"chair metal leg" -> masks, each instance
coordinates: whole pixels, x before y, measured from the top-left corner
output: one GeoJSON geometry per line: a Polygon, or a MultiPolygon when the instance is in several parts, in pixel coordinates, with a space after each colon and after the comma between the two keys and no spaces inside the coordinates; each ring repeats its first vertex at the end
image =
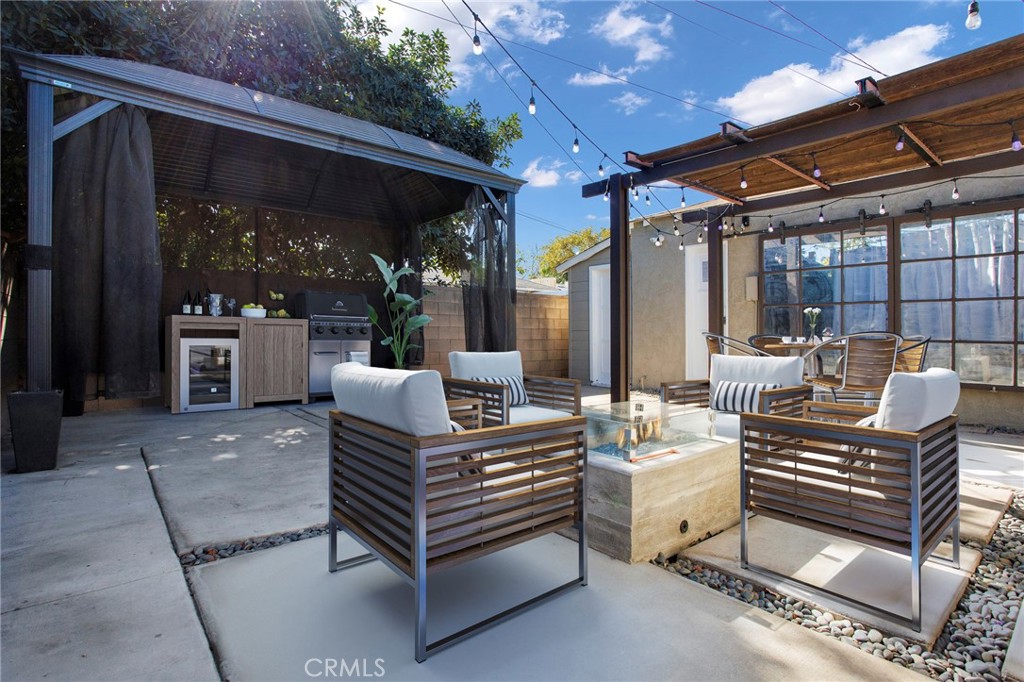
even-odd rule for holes
{"type": "Polygon", "coordinates": [[[337,526],[335,521],[332,516],[329,520],[328,526],[329,544],[328,571],[332,573],[338,571],[337,552],[337,526]]]}

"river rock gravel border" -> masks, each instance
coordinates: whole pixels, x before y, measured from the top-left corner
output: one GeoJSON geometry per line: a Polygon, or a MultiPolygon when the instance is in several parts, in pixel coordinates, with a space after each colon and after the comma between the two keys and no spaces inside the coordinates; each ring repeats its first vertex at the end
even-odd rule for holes
{"type": "Polygon", "coordinates": [[[179,561],[183,568],[188,568],[241,554],[245,554],[293,542],[327,534],[327,524],[318,524],[304,529],[282,533],[273,534],[226,542],[198,546],[189,551],[178,554],[179,561]]]}
{"type": "Polygon", "coordinates": [[[983,553],[981,563],[969,580],[966,590],[930,652],[917,644],[870,627],[817,605],[780,594],[759,584],[719,571],[679,555],[669,557],[659,554],[653,563],[688,579],[760,608],[779,617],[832,637],[879,657],[944,682],[1001,682],[1001,668],[1024,596],[1024,491],[1017,491],[987,546],[971,540],[962,544],[983,553]]]}

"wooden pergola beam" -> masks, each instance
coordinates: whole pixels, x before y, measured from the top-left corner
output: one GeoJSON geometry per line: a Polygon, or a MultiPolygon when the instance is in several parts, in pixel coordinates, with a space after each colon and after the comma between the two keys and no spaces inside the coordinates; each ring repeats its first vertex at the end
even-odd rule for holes
{"type": "Polygon", "coordinates": [[[909,140],[911,148],[926,162],[930,165],[943,165],[943,160],[911,130],[908,124],[902,123],[897,126],[906,139],[904,140],[909,140]]]}
{"type": "Polygon", "coordinates": [[[825,190],[830,190],[831,186],[827,183],[787,163],[781,159],[775,156],[770,156],[765,159],[771,162],[798,177],[825,190]]]}

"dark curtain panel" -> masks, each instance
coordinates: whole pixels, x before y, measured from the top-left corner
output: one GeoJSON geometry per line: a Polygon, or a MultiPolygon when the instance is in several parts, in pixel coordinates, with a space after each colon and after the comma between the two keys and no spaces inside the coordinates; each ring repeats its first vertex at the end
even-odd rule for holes
{"type": "Polygon", "coordinates": [[[54,209],[54,364],[56,385],[64,387],[67,398],[76,402],[97,397],[97,386],[91,378],[104,374],[106,398],[141,398],[161,395],[159,334],[162,269],[156,216],[152,148],[149,128],[143,110],[124,104],[60,140],[55,150],[54,209]]]}
{"type": "Polygon", "coordinates": [[[515,336],[514,281],[510,281],[508,266],[508,226],[480,187],[476,187],[466,202],[466,212],[470,223],[471,251],[468,277],[463,289],[467,351],[506,351],[515,349],[515,336]]]}

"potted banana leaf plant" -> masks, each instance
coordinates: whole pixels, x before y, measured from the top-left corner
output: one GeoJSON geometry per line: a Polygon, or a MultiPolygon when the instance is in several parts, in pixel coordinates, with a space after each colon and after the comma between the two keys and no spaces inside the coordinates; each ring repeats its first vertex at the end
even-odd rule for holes
{"type": "Polygon", "coordinates": [[[397,291],[402,278],[416,274],[412,268],[406,266],[394,271],[379,255],[371,254],[385,282],[384,294],[387,324],[385,327],[385,316],[378,313],[372,305],[368,305],[368,316],[371,322],[382,334],[381,345],[391,348],[395,368],[407,368],[406,357],[409,350],[420,346],[410,341],[413,333],[424,328],[432,320],[430,316],[418,313],[422,299],[418,299],[406,293],[397,291]]]}

